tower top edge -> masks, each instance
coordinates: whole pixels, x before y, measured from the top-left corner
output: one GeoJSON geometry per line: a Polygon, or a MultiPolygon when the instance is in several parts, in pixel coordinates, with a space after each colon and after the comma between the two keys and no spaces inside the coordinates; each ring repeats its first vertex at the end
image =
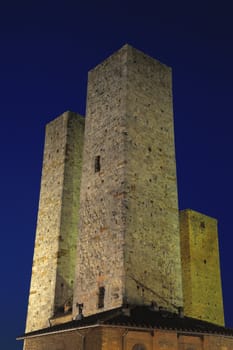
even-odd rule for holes
{"type": "Polygon", "coordinates": [[[131,54],[131,55],[134,54],[138,56],[141,56],[150,60],[158,63],[162,66],[167,69],[172,70],[172,68],[166,64],[162,63],[161,61],[142,51],[127,43],[126,43],[117,50],[113,52],[95,66],[89,70],[89,73],[93,71],[104,64],[110,59],[117,55],[126,54],[127,56],[131,54]]]}
{"type": "Polygon", "coordinates": [[[187,208],[185,209],[183,209],[179,211],[180,213],[180,215],[193,215],[197,216],[204,217],[217,221],[219,221],[216,218],[209,215],[205,214],[193,209],[187,208]]]}
{"type": "Polygon", "coordinates": [[[73,111],[72,111],[69,110],[65,111],[58,116],[54,118],[45,125],[47,126],[51,125],[55,123],[60,119],[66,119],[75,118],[80,121],[81,121],[81,122],[85,120],[85,116],[82,115],[78,113],[73,111]]]}

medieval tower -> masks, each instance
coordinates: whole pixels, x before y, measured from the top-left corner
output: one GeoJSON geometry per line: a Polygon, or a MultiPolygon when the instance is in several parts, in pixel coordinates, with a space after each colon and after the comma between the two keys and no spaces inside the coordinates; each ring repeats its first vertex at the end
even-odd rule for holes
{"type": "MultiPolygon", "coordinates": [[[[178,211],[175,151],[174,141],[171,69],[158,61],[127,45],[126,45],[89,72],[86,117],[80,116],[72,112],[66,112],[47,125],[36,236],[25,338],[25,350],[108,349],[128,350],[171,349],[168,345],[160,347],[146,335],[133,335],[127,344],[125,325],[113,341],[101,331],[96,339],[81,330],[102,319],[101,324],[123,312],[124,317],[131,317],[133,308],[150,323],[151,315],[145,313],[145,309],[156,315],[169,315],[175,319],[175,325],[184,322],[202,322],[208,333],[207,321],[225,331],[224,322],[216,220],[190,210],[178,211]],[[49,333],[60,334],[58,338],[49,338],[49,333]],[[67,336],[61,338],[64,331],[67,336]],[[76,333],[71,332],[75,327],[76,333]]],[[[185,344],[182,336],[172,349],[187,349],[178,345],[185,344]]],[[[195,350],[206,349],[202,347],[191,347],[195,350]]],[[[232,335],[230,340],[233,349],[232,335]]]]}
{"type": "Polygon", "coordinates": [[[171,84],[171,69],[126,45],[119,51],[89,73],[85,138],[88,142],[84,145],[81,192],[80,197],[80,226],[76,276],[74,292],[74,307],[78,301],[84,304],[84,315],[99,312],[97,296],[104,287],[104,308],[109,309],[122,305],[123,302],[140,304],[149,303],[154,300],[160,305],[171,310],[182,306],[181,262],[180,255],[179,228],[174,147],[171,84]]]}
{"type": "Polygon", "coordinates": [[[70,112],[67,112],[47,125],[44,151],[42,177],[41,184],[36,236],[32,272],[26,331],[46,327],[50,318],[59,311],[59,307],[72,303],[73,287],[79,216],[77,215],[79,208],[79,197],[82,159],[83,139],[84,121],[82,117],[70,112]]]}

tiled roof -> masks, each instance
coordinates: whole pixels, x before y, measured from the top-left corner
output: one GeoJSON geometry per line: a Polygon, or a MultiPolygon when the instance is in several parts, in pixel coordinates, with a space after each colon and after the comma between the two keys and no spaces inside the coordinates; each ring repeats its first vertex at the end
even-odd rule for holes
{"type": "Polygon", "coordinates": [[[183,332],[200,333],[214,334],[232,336],[233,338],[233,329],[228,328],[204,321],[188,317],[181,317],[177,314],[162,310],[156,311],[148,306],[131,306],[126,309],[122,307],[82,318],[81,320],[76,320],[31,332],[18,337],[19,339],[51,333],[54,333],[92,326],[106,325],[115,326],[121,326],[126,328],[155,329],[171,330],[183,332]]]}

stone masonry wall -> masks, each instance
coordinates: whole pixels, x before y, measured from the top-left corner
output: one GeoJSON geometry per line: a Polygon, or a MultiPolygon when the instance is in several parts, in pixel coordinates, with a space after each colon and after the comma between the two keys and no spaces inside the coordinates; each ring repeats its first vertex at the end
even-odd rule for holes
{"type": "Polygon", "coordinates": [[[102,330],[95,328],[94,329],[81,330],[81,331],[77,330],[42,336],[29,339],[26,339],[25,344],[24,350],[102,350],[102,330]]]}
{"type": "Polygon", "coordinates": [[[129,47],[127,65],[127,103],[126,107],[127,135],[125,135],[126,168],[126,180],[127,202],[125,206],[127,217],[125,254],[126,294],[127,299],[134,303],[149,304],[153,299],[158,305],[177,312],[176,308],[183,305],[182,295],[181,268],[180,255],[179,225],[175,154],[173,121],[171,69],[157,61],[134,49],[129,47]]]}
{"type": "Polygon", "coordinates": [[[83,311],[85,315],[120,306],[124,300],[131,303],[149,303],[154,299],[159,305],[173,310],[182,305],[182,296],[178,213],[174,146],[171,83],[171,72],[169,68],[125,44],[122,49],[103,62],[89,73],[86,126],[80,204],[80,233],[79,238],[76,279],[74,291],[74,317],[77,312],[76,303],[84,303],[83,311]]]}
{"type": "Polygon", "coordinates": [[[67,308],[72,307],[73,297],[73,286],[75,275],[75,268],[77,249],[78,228],[79,222],[80,185],[81,179],[82,159],[84,136],[84,118],[74,113],[70,113],[67,122],[67,138],[65,160],[63,190],[61,216],[60,226],[59,245],[57,268],[57,272],[55,307],[55,312],[67,302],[66,306],[67,308]]]}
{"type": "Polygon", "coordinates": [[[104,310],[98,308],[99,288],[105,287],[104,309],[110,309],[122,305],[124,281],[124,258],[123,251],[125,228],[125,218],[126,214],[124,210],[125,192],[125,155],[124,132],[126,132],[125,122],[126,86],[126,69],[127,49],[112,56],[95,69],[89,72],[87,106],[85,126],[85,138],[83,158],[83,166],[80,197],[80,226],[79,245],[77,253],[77,264],[76,279],[74,291],[74,317],[77,312],[76,303],[84,303],[84,315],[104,310]],[[99,170],[95,171],[95,164],[98,160],[99,156],[99,170]]]}
{"type": "Polygon", "coordinates": [[[28,309],[26,332],[28,332],[48,326],[49,320],[68,299],[72,297],[73,291],[74,269],[78,230],[78,217],[80,181],[84,127],[84,121],[82,117],[70,112],[66,112],[47,125],[45,143],[42,174],[39,206],[33,264],[28,309]]]}
{"type": "Polygon", "coordinates": [[[189,209],[180,212],[181,247],[183,284],[184,306],[185,315],[196,318],[205,320],[220,325],[224,325],[224,316],[222,296],[221,278],[219,258],[217,220],[189,209]]]}
{"type": "Polygon", "coordinates": [[[63,332],[56,334],[46,335],[27,339],[25,342],[25,350],[132,350],[136,349],[157,350],[233,350],[233,339],[229,337],[214,335],[177,333],[176,331],[162,330],[149,330],[140,331],[119,327],[97,327],[93,328],[63,332]]]}

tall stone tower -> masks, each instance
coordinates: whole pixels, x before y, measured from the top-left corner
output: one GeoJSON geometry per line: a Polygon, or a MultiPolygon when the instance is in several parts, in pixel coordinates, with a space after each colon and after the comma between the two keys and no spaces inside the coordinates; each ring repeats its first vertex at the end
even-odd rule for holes
{"type": "Polygon", "coordinates": [[[84,121],[82,117],[72,112],[66,112],[56,119],[47,125],[45,142],[39,206],[35,245],[32,272],[27,319],[26,331],[28,332],[48,326],[50,318],[66,305],[71,308],[72,304],[73,288],[77,239],[78,235],[78,224],[79,218],[78,214],[83,142],[84,128],[84,121]]]}
{"type": "Polygon", "coordinates": [[[130,46],[127,45],[89,72],[87,107],[85,126],[85,137],[80,199],[80,213],[79,238],[77,254],[77,265],[74,293],[73,315],[76,316],[78,304],[83,304],[83,312],[85,316],[120,306],[124,303],[135,304],[148,304],[153,301],[168,310],[175,311],[182,305],[182,294],[179,223],[173,124],[171,69],[130,46]]]}

